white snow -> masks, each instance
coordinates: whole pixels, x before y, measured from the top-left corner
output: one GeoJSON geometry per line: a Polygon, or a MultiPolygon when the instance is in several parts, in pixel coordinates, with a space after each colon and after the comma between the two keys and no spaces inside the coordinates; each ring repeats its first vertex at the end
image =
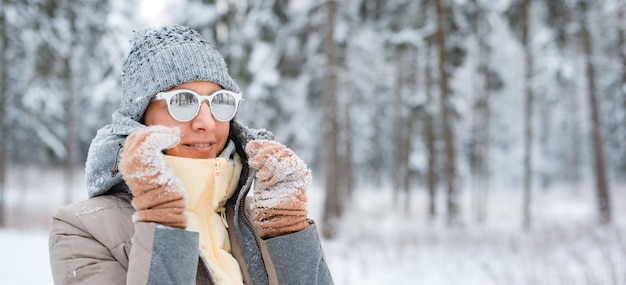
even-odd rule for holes
{"type": "Polygon", "coordinates": [[[0,276],[2,276],[2,284],[9,285],[32,284],[53,284],[49,263],[48,246],[48,233],[41,230],[34,231],[30,230],[0,229],[0,276]]]}

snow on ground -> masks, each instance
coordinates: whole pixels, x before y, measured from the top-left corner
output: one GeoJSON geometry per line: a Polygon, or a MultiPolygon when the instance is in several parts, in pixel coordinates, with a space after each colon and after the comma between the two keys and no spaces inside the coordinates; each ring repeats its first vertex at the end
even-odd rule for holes
{"type": "MultiPolygon", "coordinates": [[[[536,206],[535,225],[529,232],[521,230],[520,208],[516,207],[521,196],[508,193],[493,198],[490,217],[484,226],[466,220],[462,225],[452,228],[445,226],[445,221],[427,222],[424,206],[408,215],[393,209],[390,194],[373,191],[357,197],[356,209],[341,222],[343,228],[338,239],[325,242],[325,248],[331,268],[338,284],[493,284],[626,284],[626,228],[619,213],[614,213],[618,226],[594,227],[593,199],[588,194],[572,200],[566,194],[544,193],[536,195],[536,206]],[[572,211],[565,211],[561,208],[569,207],[572,211]]],[[[624,193],[618,193],[619,203],[613,203],[618,207],[624,204],[624,193]]],[[[418,201],[425,206],[423,197],[418,201]]]]}
{"type": "MultiPolygon", "coordinates": [[[[432,285],[465,284],[489,285],[494,284],[568,284],[626,284],[626,223],[625,217],[626,193],[624,188],[612,187],[614,225],[602,227],[596,225],[594,193],[581,186],[578,192],[563,187],[549,191],[535,191],[533,199],[533,228],[527,231],[521,230],[521,192],[517,190],[495,190],[490,194],[487,221],[481,225],[471,219],[471,193],[464,191],[461,223],[454,227],[447,226],[443,213],[433,222],[427,218],[425,193],[422,189],[411,197],[411,210],[406,213],[401,205],[395,206],[390,191],[359,189],[340,224],[336,239],[323,241],[326,258],[337,284],[428,284],[432,285]]],[[[9,228],[0,229],[0,273],[2,284],[52,284],[47,249],[47,230],[51,215],[63,204],[62,175],[57,170],[43,172],[35,169],[24,169],[10,176],[7,192],[9,228]]],[[[320,188],[313,188],[309,194],[309,215],[321,225],[323,195],[320,188]]],[[[84,199],[82,175],[76,174],[71,200],[84,199]]],[[[442,199],[439,212],[445,213],[442,199]]]]}
{"type": "Polygon", "coordinates": [[[2,284],[10,285],[33,284],[53,284],[48,257],[48,238],[47,233],[43,231],[4,229],[0,231],[0,273],[2,284]]]}

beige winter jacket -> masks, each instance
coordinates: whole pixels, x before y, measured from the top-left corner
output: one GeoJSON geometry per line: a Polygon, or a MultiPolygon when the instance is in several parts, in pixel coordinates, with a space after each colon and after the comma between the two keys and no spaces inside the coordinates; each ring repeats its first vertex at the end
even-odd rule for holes
{"type": "MultiPolygon", "coordinates": [[[[215,284],[215,279],[199,247],[199,233],[152,223],[132,222],[133,208],[130,202],[132,197],[124,182],[120,182],[103,194],[62,208],[53,218],[49,243],[51,268],[55,284],[207,284],[215,284]]],[[[250,221],[246,199],[254,180],[255,172],[248,169],[246,153],[242,151],[248,141],[259,137],[247,129],[236,125],[233,131],[238,153],[242,159],[243,168],[238,190],[225,205],[228,234],[232,248],[232,254],[239,264],[245,284],[333,284],[332,278],[326,264],[315,224],[302,231],[265,240],[259,238],[250,221]]]]}

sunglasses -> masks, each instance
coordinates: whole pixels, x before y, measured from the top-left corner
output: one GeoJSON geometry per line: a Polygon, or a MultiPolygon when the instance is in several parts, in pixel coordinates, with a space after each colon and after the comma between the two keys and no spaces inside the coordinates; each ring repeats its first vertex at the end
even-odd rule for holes
{"type": "Polygon", "coordinates": [[[170,91],[157,93],[150,102],[162,100],[166,100],[170,116],[176,120],[182,122],[186,122],[192,120],[199,112],[203,100],[208,102],[211,112],[214,118],[219,121],[224,122],[230,121],[235,115],[237,111],[239,103],[243,100],[240,94],[226,90],[218,90],[209,95],[200,95],[192,90],[184,89],[179,89],[170,91]]]}

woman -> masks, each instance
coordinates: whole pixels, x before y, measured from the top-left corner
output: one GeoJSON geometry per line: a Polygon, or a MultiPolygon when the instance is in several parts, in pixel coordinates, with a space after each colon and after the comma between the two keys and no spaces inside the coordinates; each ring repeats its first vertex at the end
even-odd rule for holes
{"type": "Polygon", "coordinates": [[[311,181],[310,171],[301,159],[287,147],[272,140],[272,135],[264,130],[251,130],[234,120],[241,98],[240,89],[228,73],[224,60],[197,32],[186,27],[174,25],[136,33],[131,49],[124,62],[122,77],[123,96],[120,108],[113,115],[113,122],[99,130],[90,147],[86,164],[86,175],[89,199],[63,208],[53,218],[49,245],[52,271],[55,284],[330,284],[332,279],[324,259],[315,224],[306,218],[306,189],[311,181]]]}

